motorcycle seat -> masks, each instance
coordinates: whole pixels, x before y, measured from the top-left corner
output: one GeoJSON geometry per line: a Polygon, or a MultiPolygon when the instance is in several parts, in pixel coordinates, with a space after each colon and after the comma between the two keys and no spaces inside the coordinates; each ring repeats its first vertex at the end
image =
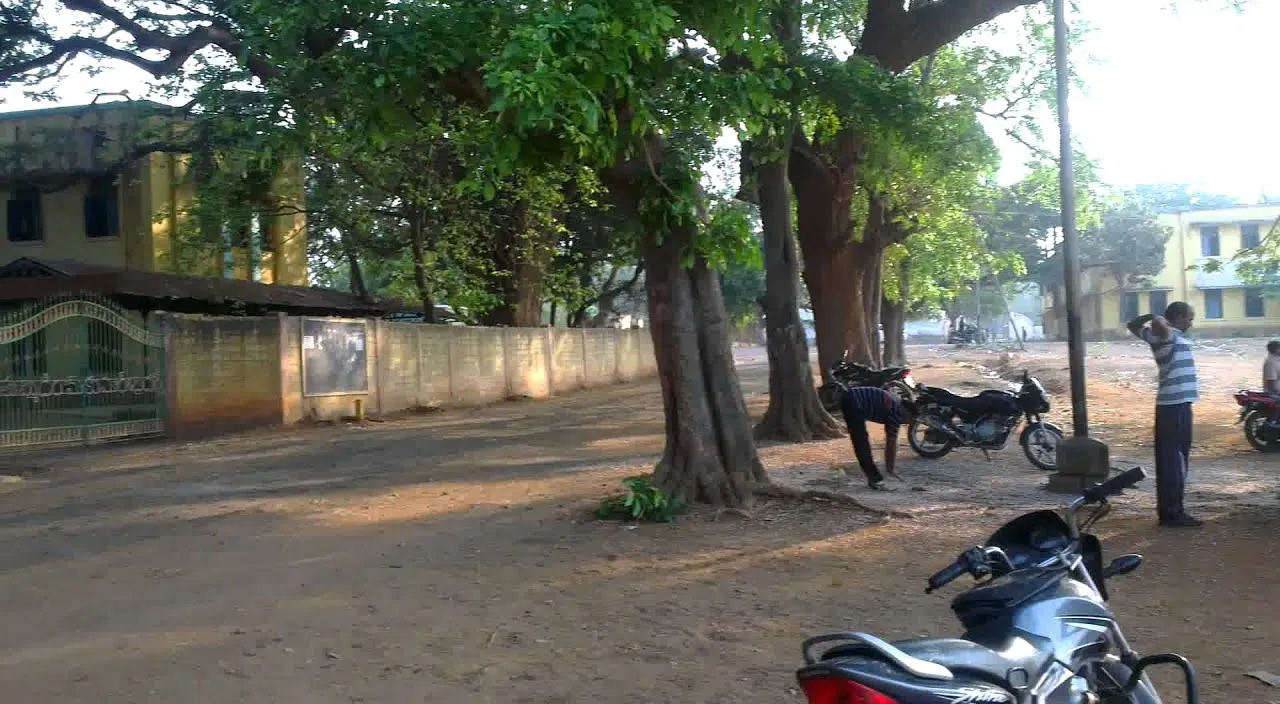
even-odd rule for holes
{"type": "MultiPolygon", "coordinates": [[[[925,638],[897,641],[891,644],[907,654],[919,659],[943,665],[957,675],[970,675],[1001,687],[1024,687],[1035,681],[1043,670],[1052,662],[1053,654],[1051,649],[1038,647],[1026,638],[1014,634],[994,648],[963,638],[925,638]]],[[[876,650],[861,644],[850,644],[833,648],[822,655],[824,660],[852,656],[877,657],[876,650]]]]}
{"type": "Polygon", "coordinates": [[[958,395],[944,388],[929,386],[922,389],[924,395],[935,400],[940,404],[960,410],[979,412],[999,409],[1006,405],[1008,393],[998,391],[984,391],[976,396],[967,397],[958,395]]]}

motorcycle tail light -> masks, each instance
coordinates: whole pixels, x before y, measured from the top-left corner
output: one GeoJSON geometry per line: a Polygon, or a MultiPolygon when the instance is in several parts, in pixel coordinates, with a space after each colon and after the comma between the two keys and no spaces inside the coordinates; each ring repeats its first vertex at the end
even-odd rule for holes
{"type": "Polygon", "coordinates": [[[860,683],[833,677],[816,677],[801,681],[801,686],[810,704],[899,704],[896,700],[860,683]]]}

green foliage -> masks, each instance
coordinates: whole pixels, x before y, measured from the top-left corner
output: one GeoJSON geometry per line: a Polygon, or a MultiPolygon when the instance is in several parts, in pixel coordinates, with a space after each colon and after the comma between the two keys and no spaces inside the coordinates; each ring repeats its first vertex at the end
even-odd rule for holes
{"type": "Polygon", "coordinates": [[[720,283],[727,314],[732,322],[740,328],[759,320],[761,313],[760,301],[764,298],[766,291],[765,273],[761,267],[736,263],[720,270],[720,283]]]}
{"type": "Polygon", "coordinates": [[[1172,212],[1190,209],[1230,207],[1241,205],[1237,198],[1221,194],[1206,192],[1186,184],[1140,184],[1134,188],[1134,196],[1148,207],[1159,213],[1172,212]]]}
{"type": "Polygon", "coordinates": [[[1082,265],[1104,267],[1110,272],[1120,289],[1140,285],[1147,279],[1164,269],[1166,244],[1172,232],[1157,222],[1155,212],[1133,194],[1125,193],[1111,199],[1096,225],[1080,233],[1080,248],[1082,265]]]}
{"type": "Polygon", "coordinates": [[[627,478],[623,480],[626,492],[605,500],[595,512],[598,518],[609,520],[655,522],[671,522],[679,515],[687,511],[688,507],[682,500],[669,494],[651,483],[651,477],[644,475],[627,478]]]}

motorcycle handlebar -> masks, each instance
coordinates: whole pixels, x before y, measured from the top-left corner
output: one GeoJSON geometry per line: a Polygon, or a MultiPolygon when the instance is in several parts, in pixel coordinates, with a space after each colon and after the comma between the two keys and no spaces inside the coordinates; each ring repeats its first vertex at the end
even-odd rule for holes
{"type": "Polygon", "coordinates": [[[928,586],[925,591],[927,594],[939,589],[963,575],[968,571],[966,561],[963,557],[958,559],[947,567],[931,576],[928,581],[928,586]]]}
{"type": "Polygon", "coordinates": [[[1109,497],[1119,494],[1123,490],[1132,487],[1147,477],[1145,470],[1140,467],[1134,467],[1102,483],[1084,490],[1082,495],[1086,503],[1098,503],[1104,501],[1109,497]]]}
{"type": "Polygon", "coordinates": [[[972,574],[976,576],[987,573],[987,571],[978,569],[985,565],[985,555],[980,548],[971,548],[963,553],[952,564],[936,573],[929,578],[926,593],[931,593],[965,574],[972,574]]]}

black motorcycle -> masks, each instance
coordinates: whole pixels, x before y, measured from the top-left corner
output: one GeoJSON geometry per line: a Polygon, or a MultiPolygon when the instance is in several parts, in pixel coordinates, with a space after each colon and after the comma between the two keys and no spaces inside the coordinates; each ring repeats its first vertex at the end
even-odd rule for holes
{"type": "Polygon", "coordinates": [[[841,398],[848,389],[861,386],[868,386],[881,388],[903,399],[911,399],[916,385],[909,367],[899,366],[878,369],[849,360],[847,351],[845,356],[833,363],[827,374],[823,384],[818,390],[819,397],[825,409],[832,414],[840,409],[841,398]]]}
{"type": "Polygon", "coordinates": [[[975,344],[982,344],[986,342],[988,338],[986,330],[974,325],[962,323],[955,328],[949,331],[947,337],[947,343],[959,346],[975,344]]]}
{"type": "Polygon", "coordinates": [[[908,443],[919,456],[929,459],[941,458],[957,447],[973,447],[986,452],[1002,449],[1013,432],[1025,418],[1026,423],[1019,437],[1024,453],[1035,467],[1048,471],[1056,470],[1056,446],[1063,436],[1061,428],[1042,419],[1041,415],[1051,409],[1048,397],[1040,382],[1024,372],[1020,390],[1016,393],[998,390],[986,390],[973,397],[962,397],[942,388],[920,385],[915,388],[920,410],[908,428],[908,443]]]}
{"type": "Polygon", "coordinates": [[[1004,525],[981,546],[965,551],[954,563],[928,579],[929,593],[966,574],[984,582],[953,599],[952,609],[966,630],[960,638],[921,638],[890,643],[867,633],[837,633],[810,638],[803,645],[804,667],[796,674],[810,704],[954,704],[977,703],[1038,704],[1159,704],[1160,698],[1144,670],[1155,664],[1175,664],[1185,673],[1188,704],[1200,704],[1194,671],[1187,659],[1173,653],[1141,657],[1130,647],[1108,606],[1107,580],[1133,572],[1143,562],[1141,555],[1123,555],[1104,566],[1100,540],[1085,531],[1110,510],[1108,498],[1146,478],[1144,470],[1136,467],[1082,493],[1063,513],[1045,510],[1025,514],[1004,525]],[[1076,514],[1085,506],[1097,506],[1087,520],[1079,522],[1076,514]],[[837,644],[816,655],[816,646],[837,644]]]}

